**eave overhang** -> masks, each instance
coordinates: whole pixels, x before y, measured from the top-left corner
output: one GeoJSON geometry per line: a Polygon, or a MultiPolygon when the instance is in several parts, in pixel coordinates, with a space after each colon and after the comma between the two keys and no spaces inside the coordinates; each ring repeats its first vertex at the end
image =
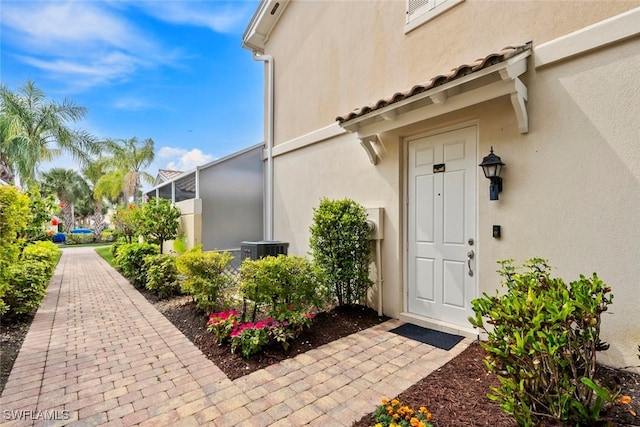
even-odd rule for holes
{"type": "MultiPolygon", "coordinates": [[[[360,108],[346,115],[335,118],[342,128],[350,132],[356,133],[358,138],[373,164],[377,164],[377,157],[371,143],[375,140],[375,135],[458,110],[503,96],[509,96],[517,119],[519,132],[528,133],[528,116],[526,106],[527,96],[527,88],[519,77],[527,71],[527,59],[531,54],[531,45],[529,43],[517,48],[519,52],[507,58],[497,57],[498,62],[487,66],[486,62],[482,62],[474,67],[465,65],[456,68],[448,75],[434,77],[427,85],[419,85],[406,92],[398,93],[387,99],[381,100],[371,105],[360,108]]],[[[477,61],[485,61],[492,56],[496,60],[496,53],[477,61]]]]}
{"type": "Polygon", "coordinates": [[[278,20],[288,5],[290,0],[262,0],[252,18],[248,26],[243,35],[242,43],[242,47],[253,52],[264,53],[265,45],[270,35],[278,20]]]}

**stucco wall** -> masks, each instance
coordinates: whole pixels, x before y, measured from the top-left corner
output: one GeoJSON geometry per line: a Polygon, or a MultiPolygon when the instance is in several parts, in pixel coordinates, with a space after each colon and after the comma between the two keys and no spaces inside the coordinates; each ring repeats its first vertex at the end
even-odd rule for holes
{"type": "Polygon", "coordinates": [[[397,199],[398,183],[398,144],[390,145],[387,157],[375,167],[369,163],[368,158],[353,135],[346,134],[337,138],[274,158],[275,206],[275,215],[274,234],[277,239],[289,242],[289,254],[307,255],[309,251],[309,228],[312,224],[313,208],[317,207],[322,197],[333,199],[350,198],[367,208],[385,207],[384,238],[381,244],[383,255],[383,269],[385,280],[383,295],[387,312],[391,315],[397,315],[402,302],[401,297],[401,257],[398,236],[401,231],[399,217],[399,204],[397,199]]]}
{"type": "MultiPolygon", "coordinates": [[[[637,287],[640,228],[640,45],[638,37],[536,70],[531,59],[523,80],[528,88],[529,134],[519,134],[513,107],[506,97],[381,134],[384,147],[379,165],[372,166],[354,134],[347,134],[275,157],[275,238],[291,242],[290,253],[306,254],[312,210],[322,196],[333,198],[350,197],[368,207],[385,207],[385,238],[383,242],[384,306],[386,315],[397,316],[402,310],[405,154],[404,137],[471,123],[478,127],[478,164],[492,145],[505,163],[504,188],[499,201],[488,201],[488,182],[478,167],[477,269],[478,293],[492,292],[499,287],[496,259],[515,258],[519,263],[533,256],[547,257],[558,275],[569,281],[595,272],[614,289],[615,301],[603,321],[602,339],[612,344],[610,350],[599,355],[599,361],[617,366],[637,366],[637,347],[640,342],[640,294],[637,287]],[[491,226],[502,225],[502,239],[491,238],[491,226]]],[[[440,72],[510,44],[534,40],[534,49],[541,43],[640,5],[636,2],[593,2],[587,7],[577,7],[575,2],[467,1],[405,36],[403,32],[404,2],[292,2],[273,33],[266,50],[276,58],[276,141],[277,145],[330,124],[336,116],[419,83],[440,72]]]]}
{"type": "Polygon", "coordinates": [[[640,1],[603,1],[586,3],[579,1],[467,0],[409,33],[404,35],[405,1],[294,1],[289,4],[269,38],[265,51],[275,57],[276,143],[281,143],[332,123],[336,116],[424,82],[435,75],[448,72],[452,68],[505,47],[532,41],[537,45],[640,5],[640,1]]]}

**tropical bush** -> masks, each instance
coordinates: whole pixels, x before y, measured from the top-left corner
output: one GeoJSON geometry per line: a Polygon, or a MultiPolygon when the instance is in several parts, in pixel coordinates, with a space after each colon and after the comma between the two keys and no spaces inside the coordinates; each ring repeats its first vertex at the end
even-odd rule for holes
{"type": "Polygon", "coordinates": [[[94,240],[94,233],[78,233],[70,232],[66,234],[66,244],[83,244],[92,243],[94,240]]]}
{"type": "Polygon", "coordinates": [[[112,218],[112,221],[115,227],[115,233],[117,237],[122,239],[129,243],[133,243],[139,234],[141,220],[140,219],[140,210],[133,203],[128,205],[120,205],[116,207],[116,211],[112,218]]]}
{"type": "Polygon", "coordinates": [[[309,261],[303,257],[280,255],[276,257],[269,256],[256,260],[245,259],[240,268],[240,294],[244,299],[253,302],[254,306],[251,320],[255,321],[258,306],[264,305],[269,307],[267,315],[275,317],[276,313],[283,310],[292,305],[298,307],[302,310],[307,310],[312,307],[319,308],[327,302],[329,294],[317,268],[309,261]]]}
{"type": "Polygon", "coordinates": [[[18,315],[30,313],[37,309],[42,299],[46,293],[46,290],[50,276],[48,273],[49,267],[46,262],[36,261],[20,261],[9,266],[8,271],[11,285],[8,290],[4,298],[5,302],[9,307],[11,313],[18,315]]]}
{"type": "Polygon", "coordinates": [[[56,265],[60,257],[61,253],[55,244],[50,241],[39,241],[27,246],[23,249],[21,256],[21,260],[26,261],[36,261],[45,263],[47,274],[52,275],[56,265]]]}
{"type": "Polygon", "coordinates": [[[181,288],[184,293],[191,295],[199,308],[208,311],[213,311],[218,304],[221,297],[221,290],[227,286],[229,281],[228,277],[225,273],[226,268],[233,257],[230,253],[213,251],[211,252],[202,252],[201,246],[198,246],[176,258],[176,263],[179,273],[187,277],[181,283],[181,288]]]}
{"type": "Polygon", "coordinates": [[[105,242],[113,242],[114,240],[114,230],[108,229],[104,229],[100,234],[100,241],[105,242]]]}
{"type": "Polygon", "coordinates": [[[179,226],[180,210],[173,204],[171,200],[160,198],[153,198],[141,205],[139,219],[139,233],[144,237],[146,241],[159,245],[162,254],[162,245],[165,241],[174,239],[177,235],[179,226]]]}
{"type": "Polygon", "coordinates": [[[129,244],[125,239],[121,238],[116,240],[110,245],[109,249],[111,253],[111,254],[114,258],[117,257],[118,253],[120,247],[124,245],[129,244]]]}
{"type": "Polygon", "coordinates": [[[61,254],[58,248],[50,241],[38,241],[24,247],[19,259],[9,265],[6,271],[9,285],[3,299],[10,314],[19,315],[30,313],[38,308],[46,292],[47,287],[61,254]]]}
{"type": "Polygon", "coordinates": [[[367,215],[366,210],[359,204],[349,199],[339,200],[329,200],[325,198],[321,200],[319,207],[314,209],[313,223],[310,229],[311,234],[310,245],[315,263],[319,266],[327,283],[339,305],[349,305],[364,302],[368,288],[373,284],[369,276],[369,265],[371,261],[371,255],[369,239],[369,229],[366,223],[367,215]]]}
{"type": "Polygon", "coordinates": [[[146,272],[144,268],[145,262],[145,257],[151,255],[155,255],[159,253],[159,249],[157,245],[146,243],[131,243],[121,245],[118,249],[115,259],[117,264],[123,273],[132,283],[135,287],[144,287],[147,279],[146,272]]]}
{"type": "Polygon", "coordinates": [[[28,197],[13,186],[0,186],[0,316],[8,311],[7,299],[6,293],[10,290],[10,281],[13,275],[9,271],[9,267],[17,262],[20,252],[20,242],[17,235],[25,228],[27,221],[29,201],[28,197]]]}
{"type": "Polygon", "coordinates": [[[520,272],[513,265],[513,260],[501,261],[500,275],[507,294],[486,295],[471,302],[476,316],[469,319],[473,325],[487,333],[488,339],[480,344],[488,352],[485,362],[488,369],[497,374],[501,386],[492,388],[489,397],[498,402],[504,411],[513,415],[520,425],[532,426],[544,420],[575,425],[593,425],[598,419],[604,401],[614,402],[611,393],[606,388],[596,385],[594,378],[596,367],[596,351],[604,347],[599,338],[601,315],[612,301],[611,289],[594,274],[591,278],[582,276],[567,286],[562,279],[550,277],[550,267],[545,259],[534,258],[524,263],[524,271],[520,272]]]}
{"type": "Polygon", "coordinates": [[[146,256],[144,260],[144,268],[146,276],[146,282],[145,287],[149,290],[157,294],[162,298],[168,297],[180,293],[180,284],[178,280],[178,272],[176,266],[176,262],[174,256],[163,254],[146,256]]]}
{"type": "Polygon", "coordinates": [[[51,195],[43,197],[38,187],[31,183],[24,194],[29,198],[28,209],[28,213],[26,219],[25,227],[20,231],[20,237],[29,242],[43,240],[47,239],[48,237],[45,231],[45,226],[49,223],[54,206],[54,199],[51,195]]]}

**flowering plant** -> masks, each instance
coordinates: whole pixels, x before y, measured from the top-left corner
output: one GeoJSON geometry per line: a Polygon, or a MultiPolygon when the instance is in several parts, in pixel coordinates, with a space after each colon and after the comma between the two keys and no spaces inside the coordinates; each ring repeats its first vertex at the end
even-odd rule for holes
{"type": "Polygon", "coordinates": [[[432,415],[425,407],[420,407],[417,412],[410,408],[409,406],[403,405],[396,399],[390,400],[383,398],[381,403],[372,414],[376,422],[375,427],[432,427],[431,421],[432,415]]]}
{"type": "Polygon", "coordinates": [[[315,313],[309,313],[298,310],[293,304],[289,304],[284,308],[280,308],[271,313],[274,319],[290,329],[293,334],[293,338],[298,337],[305,327],[309,329],[315,316],[315,313]]]}
{"type": "Polygon", "coordinates": [[[221,312],[211,314],[207,323],[207,329],[214,334],[218,343],[221,344],[229,338],[233,330],[237,328],[238,324],[238,312],[232,309],[232,310],[221,312]]]}
{"type": "Polygon", "coordinates": [[[233,354],[239,347],[244,358],[254,354],[260,352],[265,345],[269,343],[269,330],[268,328],[271,322],[271,318],[266,321],[244,323],[233,329],[230,335],[231,337],[231,350],[233,354]]]}
{"type": "Polygon", "coordinates": [[[206,328],[215,335],[216,342],[222,344],[230,339],[232,354],[239,350],[244,357],[260,352],[264,346],[273,342],[281,344],[286,351],[289,347],[291,341],[300,335],[303,329],[311,326],[315,314],[295,310],[294,305],[288,305],[286,309],[278,310],[273,317],[269,317],[262,321],[241,323],[242,316],[235,310],[231,310],[213,313],[209,317],[206,328]]]}

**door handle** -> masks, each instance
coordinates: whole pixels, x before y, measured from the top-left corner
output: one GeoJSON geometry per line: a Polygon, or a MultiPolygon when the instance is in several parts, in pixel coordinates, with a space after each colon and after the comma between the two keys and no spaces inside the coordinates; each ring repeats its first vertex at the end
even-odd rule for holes
{"type": "Polygon", "coordinates": [[[471,268],[471,260],[474,258],[475,254],[473,250],[469,250],[467,253],[467,257],[468,273],[469,276],[473,276],[474,274],[472,269],[471,268]]]}

